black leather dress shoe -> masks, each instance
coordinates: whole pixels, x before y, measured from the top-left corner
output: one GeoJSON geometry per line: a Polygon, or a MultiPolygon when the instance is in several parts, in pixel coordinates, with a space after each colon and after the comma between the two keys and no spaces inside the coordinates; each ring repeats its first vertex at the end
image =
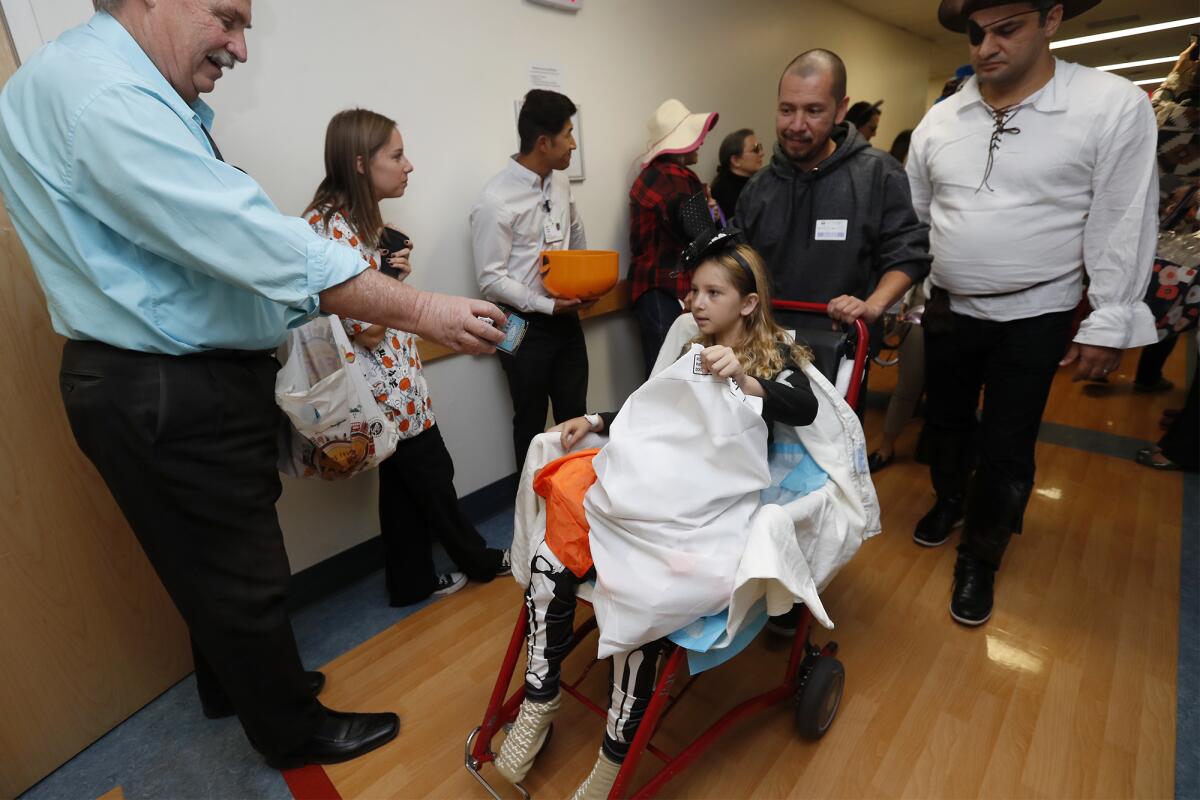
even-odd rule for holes
{"type": "MultiPolygon", "coordinates": [[[[235,715],[235,709],[227,698],[222,697],[218,700],[206,699],[202,697],[201,702],[202,710],[205,716],[210,719],[219,719],[235,715]]],[[[318,696],[326,681],[325,675],[319,671],[306,671],[305,676],[307,684],[314,697],[318,696]]]]}
{"type": "Polygon", "coordinates": [[[990,565],[969,556],[960,555],[956,564],[954,584],[950,609],[950,613],[953,619],[961,624],[974,627],[982,624],[990,618],[993,606],[995,571],[990,565]]]}
{"type": "Polygon", "coordinates": [[[318,731],[297,749],[282,756],[267,757],[267,764],[278,770],[294,769],[309,764],[334,764],[350,760],[365,754],[387,743],[397,736],[400,726],[400,717],[394,713],[361,713],[339,712],[330,710],[318,731]]]}
{"type": "Polygon", "coordinates": [[[943,498],[939,495],[934,506],[918,523],[913,535],[914,541],[922,546],[931,547],[940,545],[947,541],[954,528],[963,526],[964,519],[964,504],[961,496],[943,498]]]}

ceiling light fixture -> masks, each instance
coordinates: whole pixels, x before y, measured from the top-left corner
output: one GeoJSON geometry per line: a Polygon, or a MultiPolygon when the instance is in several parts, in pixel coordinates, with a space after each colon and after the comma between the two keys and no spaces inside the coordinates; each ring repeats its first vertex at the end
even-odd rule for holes
{"type": "Polygon", "coordinates": [[[1115,71],[1153,65],[1173,62],[1177,60],[1178,56],[1173,55],[1164,57],[1140,60],[1102,66],[1095,68],[1101,71],[1115,71]]]}
{"type": "Polygon", "coordinates": [[[1132,82],[1136,85],[1160,84],[1166,80],[1166,77],[1160,77],[1162,78],[1146,79],[1134,81],[1132,82]]]}
{"type": "Polygon", "coordinates": [[[1200,24],[1200,16],[1178,20],[1085,36],[1053,42],[1049,45],[1051,50],[1087,44],[1119,38],[1144,34],[1192,25],[1200,24]]]}

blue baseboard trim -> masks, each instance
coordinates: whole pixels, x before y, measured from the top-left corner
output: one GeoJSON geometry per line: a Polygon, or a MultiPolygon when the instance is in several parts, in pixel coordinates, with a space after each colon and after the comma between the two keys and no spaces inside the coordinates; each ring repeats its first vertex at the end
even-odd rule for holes
{"type": "Polygon", "coordinates": [[[473,523],[477,524],[512,506],[517,492],[519,476],[515,472],[460,498],[460,504],[464,512],[473,523]]]}
{"type": "Polygon", "coordinates": [[[345,587],[381,568],[384,557],[383,543],[379,535],[306,568],[293,575],[289,586],[288,601],[289,610],[294,612],[326,598],[345,587]]]}
{"type": "MultiPolygon", "coordinates": [[[[384,558],[382,539],[376,536],[292,575],[289,591],[289,609],[295,611],[317,602],[380,569],[384,558]]],[[[477,525],[512,505],[516,492],[518,476],[514,473],[460,498],[460,505],[467,517],[477,525]]]]}

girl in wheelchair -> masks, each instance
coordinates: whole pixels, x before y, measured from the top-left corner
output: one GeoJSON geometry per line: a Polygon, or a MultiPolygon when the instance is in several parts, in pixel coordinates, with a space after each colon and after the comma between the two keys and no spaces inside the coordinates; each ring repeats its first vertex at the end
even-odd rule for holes
{"type": "MultiPolygon", "coordinates": [[[[810,425],[817,415],[818,401],[802,369],[812,356],[775,322],[770,310],[769,286],[760,256],[747,244],[731,245],[728,235],[717,235],[697,256],[688,306],[701,333],[694,342],[703,346],[700,363],[709,373],[734,382],[745,395],[762,398],[762,415],[769,431],[775,422],[790,426],[810,425]]],[[[545,742],[561,700],[559,689],[561,663],[571,648],[577,587],[595,572],[578,576],[542,541],[534,552],[525,598],[528,620],[525,696],[516,719],[494,760],[495,767],[510,783],[522,782],[545,742]]],[[[576,791],[574,798],[602,798],[608,795],[651,698],[664,641],[656,640],[613,656],[610,703],[605,734],[594,769],[576,791]]],[[[567,451],[589,432],[606,434],[616,414],[611,413],[573,419],[561,425],[561,442],[567,451]]],[[[654,486],[645,486],[647,496],[654,496],[654,486]]]]}

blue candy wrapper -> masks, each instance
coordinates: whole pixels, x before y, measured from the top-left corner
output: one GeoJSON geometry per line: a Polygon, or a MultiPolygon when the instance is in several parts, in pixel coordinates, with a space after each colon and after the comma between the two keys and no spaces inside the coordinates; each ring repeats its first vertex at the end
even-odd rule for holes
{"type": "Polygon", "coordinates": [[[507,323],[504,329],[505,337],[504,341],[496,345],[498,349],[511,355],[516,352],[524,338],[528,325],[527,321],[515,314],[511,313],[507,315],[507,323]]]}

